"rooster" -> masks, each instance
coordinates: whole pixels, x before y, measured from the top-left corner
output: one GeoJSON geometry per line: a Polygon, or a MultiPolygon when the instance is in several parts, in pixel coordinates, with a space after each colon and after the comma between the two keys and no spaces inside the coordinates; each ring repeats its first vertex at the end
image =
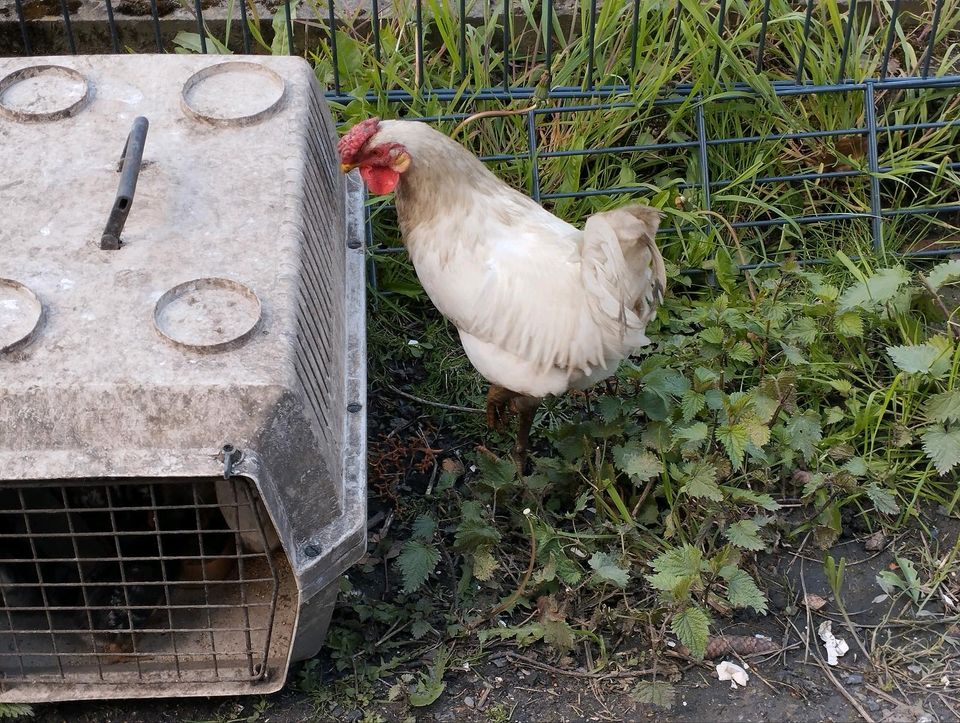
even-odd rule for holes
{"type": "Polygon", "coordinates": [[[620,361],[650,342],[644,332],[663,298],[666,281],[663,259],[653,239],[661,220],[657,209],[635,204],[590,216],[581,231],[541,207],[538,203],[499,180],[478,158],[450,138],[423,122],[369,119],[356,124],[337,144],[344,174],[357,168],[370,193],[379,195],[394,193],[402,238],[423,287],[433,304],[458,330],[465,353],[476,370],[490,382],[486,409],[488,425],[499,429],[515,415],[519,423],[513,457],[522,466],[528,450],[530,430],[536,409],[544,397],[584,389],[614,374],[620,361]]]}

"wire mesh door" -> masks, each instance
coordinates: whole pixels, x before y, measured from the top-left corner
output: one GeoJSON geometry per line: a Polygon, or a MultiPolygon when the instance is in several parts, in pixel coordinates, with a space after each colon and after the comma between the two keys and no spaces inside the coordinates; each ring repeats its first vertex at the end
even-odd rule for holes
{"type": "Polygon", "coordinates": [[[278,601],[280,571],[269,550],[268,531],[251,484],[242,478],[223,483],[219,494],[213,481],[177,479],[169,480],[88,481],[58,484],[3,485],[0,489],[0,692],[24,683],[93,684],[129,682],[252,682],[265,676],[278,601]],[[250,539],[262,543],[251,552],[250,539]]]}

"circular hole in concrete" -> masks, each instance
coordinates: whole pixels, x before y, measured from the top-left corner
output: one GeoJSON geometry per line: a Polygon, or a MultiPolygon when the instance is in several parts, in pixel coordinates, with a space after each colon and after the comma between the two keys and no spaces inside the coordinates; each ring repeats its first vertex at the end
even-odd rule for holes
{"type": "Polygon", "coordinates": [[[285,90],[285,84],[282,78],[270,69],[256,63],[241,61],[229,61],[204,68],[190,77],[184,85],[181,94],[181,106],[186,116],[220,126],[240,126],[253,124],[273,114],[280,106],[285,90]]]}
{"type": "Polygon", "coordinates": [[[42,304],[34,292],[24,285],[16,281],[0,278],[0,353],[12,352],[28,343],[33,337],[40,325],[43,314],[42,304]]]}
{"type": "Polygon", "coordinates": [[[161,335],[179,347],[202,352],[216,352],[234,348],[242,344],[253,334],[261,319],[261,304],[255,293],[243,284],[224,278],[199,278],[176,286],[164,293],[157,302],[154,311],[154,323],[161,335]]]}
{"type": "Polygon", "coordinates": [[[0,114],[18,121],[55,121],[75,115],[85,104],[89,97],[89,83],[79,72],[67,67],[52,65],[35,65],[25,67],[12,72],[0,79],[0,114]]]}

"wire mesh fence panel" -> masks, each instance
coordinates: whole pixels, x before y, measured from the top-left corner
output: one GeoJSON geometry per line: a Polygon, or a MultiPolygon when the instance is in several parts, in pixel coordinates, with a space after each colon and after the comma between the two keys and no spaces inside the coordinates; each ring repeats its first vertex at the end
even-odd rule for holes
{"type": "MultiPolygon", "coordinates": [[[[851,256],[877,249],[912,255],[944,255],[957,251],[957,106],[960,9],[944,0],[906,1],[721,0],[707,4],[686,0],[663,3],[588,0],[578,3],[445,0],[299,1],[278,4],[230,1],[177,5],[166,0],[125,0],[100,6],[87,0],[0,0],[0,51],[8,55],[138,51],[299,54],[311,61],[342,124],[373,115],[422,119],[450,132],[468,115],[483,113],[457,136],[508,181],[572,222],[632,198],[661,206],[668,216],[660,233],[668,260],[692,272],[710,266],[716,239],[730,233],[717,214],[739,235],[736,265],[746,268],[778,264],[789,258],[815,263],[841,248],[851,256]]],[[[391,288],[392,262],[383,257],[400,251],[389,198],[370,204],[368,239],[378,259],[373,274],[391,288]]]]}

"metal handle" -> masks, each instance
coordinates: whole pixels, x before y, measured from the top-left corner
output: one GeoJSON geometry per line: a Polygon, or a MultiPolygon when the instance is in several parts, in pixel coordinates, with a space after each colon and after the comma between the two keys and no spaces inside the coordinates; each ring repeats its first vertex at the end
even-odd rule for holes
{"type": "Polygon", "coordinates": [[[104,250],[118,250],[121,244],[120,236],[131,208],[138,180],[149,122],[145,117],[140,116],[136,118],[126,141],[118,166],[121,177],[115,201],[101,239],[100,248],[104,250]]]}

